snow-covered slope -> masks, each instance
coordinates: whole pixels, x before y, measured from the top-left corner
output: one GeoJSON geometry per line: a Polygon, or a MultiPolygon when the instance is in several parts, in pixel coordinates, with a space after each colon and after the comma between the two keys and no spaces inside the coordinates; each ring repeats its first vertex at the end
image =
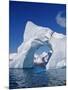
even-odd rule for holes
{"type": "MultiPolygon", "coordinates": [[[[23,36],[24,40],[23,43],[19,46],[17,50],[17,54],[10,63],[10,68],[29,68],[33,67],[34,53],[35,55],[36,51],[44,45],[45,48],[46,46],[45,42],[48,41],[50,45],[51,49],[52,47],[53,53],[46,67],[48,68],[46,69],[49,69],[59,67],[59,64],[58,63],[62,62],[61,64],[65,62],[65,58],[66,56],[65,51],[66,53],[65,49],[66,45],[65,46],[66,42],[66,39],[64,35],[62,34],[57,33],[52,31],[50,28],[46,27],[39,26],[34,24],[33,22],[29,21],[28,21],[25,28],[24,37],[23,36]],[[61,61],[64,60],[64,62],[61,61]]],[[[41,50],[43,53],[42,49],[41,50]]],[[[65,65],[64,63],[63,65],[65,65]]]]}

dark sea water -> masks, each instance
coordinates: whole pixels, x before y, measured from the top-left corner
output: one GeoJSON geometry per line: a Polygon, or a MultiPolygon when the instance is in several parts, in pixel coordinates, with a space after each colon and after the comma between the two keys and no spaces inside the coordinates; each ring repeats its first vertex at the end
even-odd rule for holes
{"type": "Polygon", "coordinates": [[[46,71],[45,69],[33,69],[35,68],[29,69],[9,69],[9,88],[12,89],[25,88],[40,87],[56,86],[58,86],[66,85],[66,68],[65,67],[61,69],[55,69],[46,71]]]}

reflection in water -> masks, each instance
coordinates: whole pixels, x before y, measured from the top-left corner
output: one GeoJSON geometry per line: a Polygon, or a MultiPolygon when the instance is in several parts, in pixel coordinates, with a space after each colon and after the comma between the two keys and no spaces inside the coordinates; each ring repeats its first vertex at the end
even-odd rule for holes
{"type": "Polygon", "coordinates": [[[61,86],[66,84],[66,77],[65,73],[66,75],[66,71],[65,67],[61,69],[59,69],[46,71],[44,70],[39,72],[35,72],[36,69],[31,68],[33,69],[10,69],[9,76],[9,88],[12,89],[21,88],[36,87],[51,86],[57,86],[57,85],[61,86]]]}
{"type": "Polygon", "coordinates": [[[27,87],[34,87],[39,86],[41,85],[39,84],[44,85],[46,86],[48,82],[48,80],[47,76],[45,72],[37,73],[35,73],[34,69],[11,69],[10,72],[10,88],[17,88],[21,87],[19,88],[24,87],[22,88],[27,87]],[[45,77],[46,77],[46,78],[45,79],[45,77]],[[41,84],[41,82],[42,82],[42,83],[41,84]]]}

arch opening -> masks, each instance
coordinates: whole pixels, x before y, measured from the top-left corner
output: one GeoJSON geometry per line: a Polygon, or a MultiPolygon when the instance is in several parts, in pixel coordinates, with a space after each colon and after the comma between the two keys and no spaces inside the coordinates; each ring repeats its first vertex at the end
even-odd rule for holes
{"type": "Polygon", "coordinates": [[[49,41],[45,41],[43,45],[35,51],[33,58],[34,56],[33,61],[35,71],[39,72],[43,70],[46,70],[46,65],[48,64],[49,60],[50,59],[53,52],[51,44],[50,45],[49,41]]]}

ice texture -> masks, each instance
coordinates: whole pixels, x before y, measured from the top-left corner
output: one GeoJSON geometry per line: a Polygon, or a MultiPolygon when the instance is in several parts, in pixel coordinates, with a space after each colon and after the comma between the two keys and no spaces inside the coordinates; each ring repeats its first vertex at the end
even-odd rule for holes
{"type": "MultiPolygon", "coordinates": [[[[49,27],[45,27],[39,26],[30,21],[29,20],[26,24],[24,33],[23,37],[24,39],[20,46],[17,48],[17,52],[15,56],[11,57],[12,58],[12,61],[9,62],[9,67],[12,68],[31,68],[35,65],[33,64],[34,62],[34,56],[38,49],[41,49],[41,50],[42,53],[46,51],[44,51],[46,46],[46,44],[44,43],[48,42],[51,49],[50,51],[52,52],[52,55],[49,61],[46,66],[47,71],[49,69],[53,69],[57,68],[61,67],[60,68],[66,65],[66,36],[62,34],[56,33],[58,32],[55,32],[51,29],[49,27]],[[41,46],[45,46],[44,47],[44,50],[42,50],[41,46]]],[[[9,55],[11,56],[11,54],[9,55]]]]}

